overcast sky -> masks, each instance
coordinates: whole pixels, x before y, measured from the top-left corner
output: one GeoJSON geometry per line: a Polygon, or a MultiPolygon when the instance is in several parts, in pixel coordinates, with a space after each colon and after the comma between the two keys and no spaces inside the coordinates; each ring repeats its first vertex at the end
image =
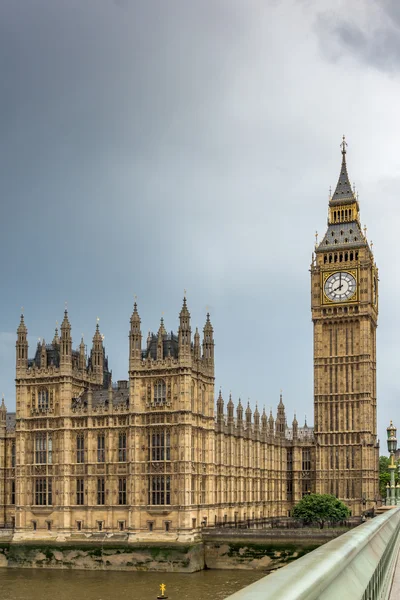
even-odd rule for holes
{"type": "Polygon", "coordinates": [[[32,356],[39,336],[50,342],[67,300],[75,347],[83,332],[89,345],[99,316],[114,380],[127,378],[129,321],[136,294],[144,333],[157,330],[162,313],[167,330],[176,330],[185,288],[193,326],[203,327],[208,306],[216,341],[216,394],[220,386],[226,402],[231,389],[233,398],[275,410],[282,388],[289,423],[296,410],[299,421],[313,421],[313,367],[309,269],[317,230],[322,237],[326,224],[329,185],[335,187],[340,167],[340,141],[344,132],[348,142],[348,171],[359,192],[362,224],[366,223],[380,272],[380,312],[378,334],[378,415],[381,450],[386,452],[385,429],[391,418],[400,428],[398,371],[400,339],[399,282],[400,180],[400,4],[394,0],[303,0],[114,0],[2,0],[0,4],[0,249],[1,253],[0,382],[9,409],[15,408],[15,332],[23,305],[32,356]]]}

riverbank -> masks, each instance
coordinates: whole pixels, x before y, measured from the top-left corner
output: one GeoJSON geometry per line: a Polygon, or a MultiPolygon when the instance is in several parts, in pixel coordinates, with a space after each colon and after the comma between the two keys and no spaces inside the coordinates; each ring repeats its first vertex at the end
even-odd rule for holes
{"type": "Polygon", "coordinates": [[[320,530],[311,529],[279,530],[212,530],[204,531],[201,540],[184,543],[174,540],[136,541],[127,535],[115,536],[111,535],[70,537],[58,536],[37,537],[24,540],[3,531],[0,537],[0,568],[29,568],[168,572],[192,573],[206,569],[232,569],[269,571],[284,566],[344,532],[340,529],[320,530]]]}

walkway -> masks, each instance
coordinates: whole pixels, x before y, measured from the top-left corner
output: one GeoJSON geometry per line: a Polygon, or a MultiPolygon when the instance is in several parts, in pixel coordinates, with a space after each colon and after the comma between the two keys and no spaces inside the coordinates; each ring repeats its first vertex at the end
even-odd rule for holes
{"type": "Polygon", "coordinates": [[[400,598],[400,552],[399,552],[396,563],[395,571],[394,573],[392,585],[390,593],[389,600],[399,600],[400,598]]]}

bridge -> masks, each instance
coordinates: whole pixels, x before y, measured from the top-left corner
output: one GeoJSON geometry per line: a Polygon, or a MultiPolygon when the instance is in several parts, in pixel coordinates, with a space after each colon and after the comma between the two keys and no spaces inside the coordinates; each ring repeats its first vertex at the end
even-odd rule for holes
{"type": "Polygon", "coordinates": [[[400,559],[398,559],[400,544],[400,508],[394,508],[381,515],[338,537],[288,565],[274,572],[230,596],[225,600],[379,600],[400,600],[400,559]]]}

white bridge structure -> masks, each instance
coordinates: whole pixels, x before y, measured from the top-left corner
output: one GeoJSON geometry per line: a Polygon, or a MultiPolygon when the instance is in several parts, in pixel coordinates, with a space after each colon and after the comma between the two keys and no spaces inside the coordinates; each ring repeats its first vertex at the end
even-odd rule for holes
{"type": "Polygon", "coordinates": [[[394,508],[379,516],[338,537],[288,565],[276,571],[230,596],[225,600],[382,600],[400,600],[400,563],[398,559],[400,544],[400,508],[394,508]]]}

